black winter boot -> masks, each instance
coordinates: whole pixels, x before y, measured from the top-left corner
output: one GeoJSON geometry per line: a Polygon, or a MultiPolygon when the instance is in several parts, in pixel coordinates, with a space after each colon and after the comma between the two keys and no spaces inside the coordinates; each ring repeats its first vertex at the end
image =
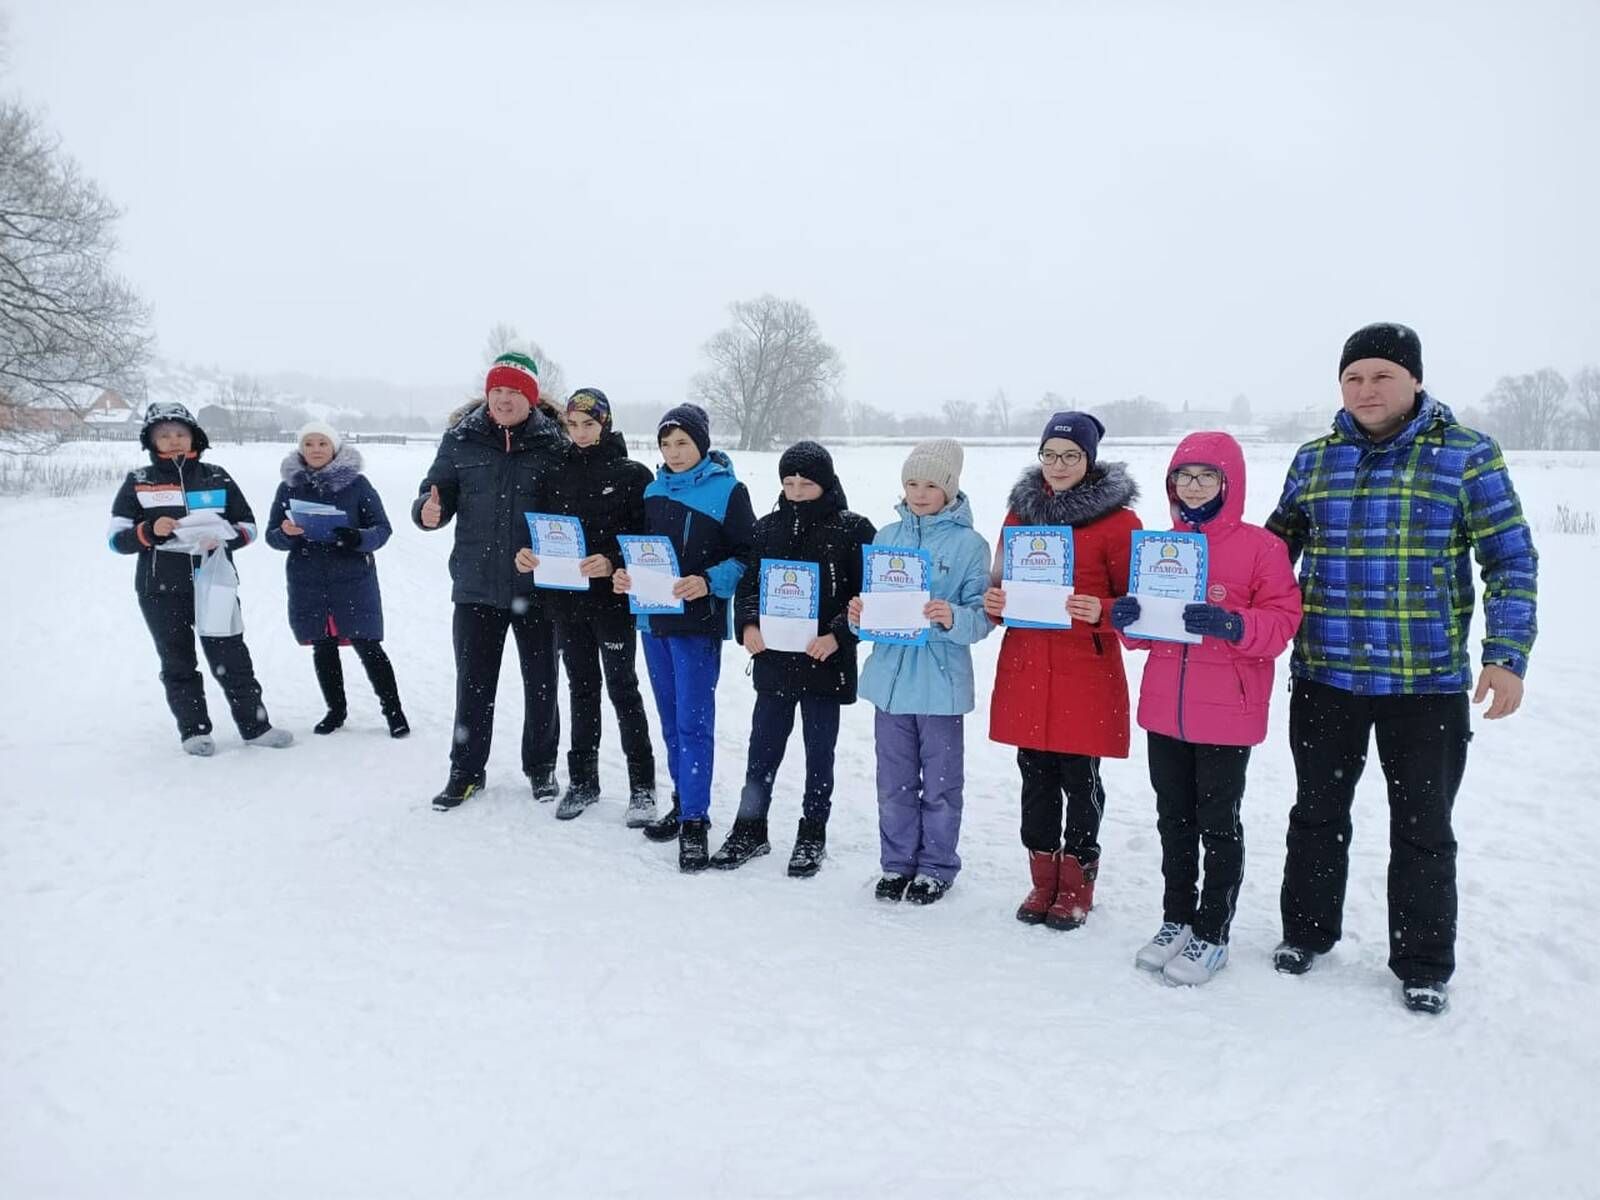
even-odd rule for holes
{"type": "Polygon", "coordinates": [[[790,877],[805,878],[815,875],[820,868],[821,862],[825,857],[826,826],[824,822],[803,817],[799,823],[796,839],[786,872],[790,877]]]}
{"type": "Polygon", "coordinates": [[[391,738],[401,738],[409,735],[410,727],[402,708],[392,664],[378,642],[359,643],[358,651],[369,681],[380,703],[380,709],[386,721],[391,738]]]}
{"type": "Polygon", "coordinates": [[[485,786],[485,776],[481,774],[474,776],[452,770],[444,789],[433,800],[433,808],[438,811],[447,811],[457,807],[485,786]]]}
{"type": "Polygon", "coordinates": [[[404,712],[397,707],[391,710],[385,709],[383,714],[387,722],[390,736],[396,739],[409,735],[410,727],[404,712]]]}
{"type": "Polygon", "coordinates": [[[708,847],[709,819],[702,818],[682,821],[679,842],[679,870],[685,873],[703,872],[709,865],[708,847]]]}
{"type": "Polygon", "coordinates": [[[338,643],[333,641],[317,642],[313,647],[313,661],[317,680],[328,710],[325,716],[313,726],[315,734],[327,735],[342,727],[347,718],[347,705],[338,643]]]}
{"type": "Polygon", "coordinates": [[[723,846],[710,859],[710,867],[725,870],[735,869],[754,858],[769,853],[768,824],[765,819],[737,818],[723,846]]]}
{"type": "Polygon", "coordinates": [[[569,755],[569,785],[558,806],[556,814],[558,820],[573,820],[600,798],[597,759],[591,758],[575,761],[569,755]]]}
{"type": "Polygon", "coordinates": [[[667,813],[659,819],[641,827],[646,839],[657,842],[666,842],[678,838],[681,826],[680,815],[680,806],[678,794],[673,792],[671,806],[667,813]]]}
{"type": "Polygon", "coordinates": [[[529,777],[534,801],[542,803],[554,800],[561,794],[555,775],[555,771],[552,767],[547,769],[540,769],[530,773],[529,777]]]}

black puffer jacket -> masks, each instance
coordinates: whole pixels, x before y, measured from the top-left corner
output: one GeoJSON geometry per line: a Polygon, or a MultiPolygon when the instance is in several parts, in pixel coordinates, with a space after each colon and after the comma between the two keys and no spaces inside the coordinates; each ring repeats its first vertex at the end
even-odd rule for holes
{"type": "Polygon", "coordinates": [[[754,657],[752,673],[756,691],[790,695],[809,694],[854,703],[857,690],[857,637],[850,629],[846,610],[849,600],[860,593],[862,582],[862,547],[871,543],[877,531],[869,520],[848,510],[846,497],[837,482],[816,501],[797,503],[780,498],[775,509],[756,522],[753,547],[735,597],[735,638],[742,643],[745,627],[759,624],[760,562],[762,558],[816,562],[821,569],[821,590],[818,599],[819,633],[832,633],[840,648],[825,661],[818,662],[801,653],[766,650],[754,657]]]}
{"type": "Polygon", "coordinates": [[[514,554],[528,543],[525,513],[542,509],[551,474],[559,464],[567,442],[558,425],[537,408],[520,426],[505,428],[494,424],[484,404],[478,404],[447,430],[412,507],[412,519],[421,529],[420,511],[433,486],[438,486],[442,511],[440,530],[455,520],[455,542],[450,558],[453,602],[507,608],[526,603],[538,608],[543,594],[535,595],[532,574],[522,575],[514,567],[514,554]]]}
{"type": "MultiPolygon", "coordinates": [[[[579,517],[588,554],[605,554],[615,568],[623,566],[617,535],[646,532],[644,490],[654,477],[651,468],[629,457],[626,441],[620,433],[609,429],[594,446],[580,447],[569,443],[560,464],[550,473],[543,512],[579,517]]],[[[592,579],[588,593],[550,589],[543,592],[547,610],[556,620],[599,619],[631,623],[627,596],[615,592],[610,578],[592,579]]],[[[525,521],[519,529],[520,547],[531,544],[525,521]]]]}
{"type": "Polygon", "coordinates": [[[214,510],[234,526],[237,535],[225,544],[229,554],[257,539],[254,515],[238,486],[226,470],[217,465],[201,462],[197,453],[170,459],[151,452],[151,465],[129,472],[113,501],[109,543],[114,552],[140,555],[135,580],[137,595],[193,594],[193,573],[203,560],[189,554],[159,549],[160,544],[173,539],[156,537],[153,524],[163,516],[180,519],[192,512],[214,510]]]}

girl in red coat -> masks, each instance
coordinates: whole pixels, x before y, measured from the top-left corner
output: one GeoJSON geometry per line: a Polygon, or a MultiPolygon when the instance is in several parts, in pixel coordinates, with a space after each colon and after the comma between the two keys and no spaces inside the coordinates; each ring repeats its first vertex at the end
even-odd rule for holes
{"type": "MultiPolygon", "coordinates": [[[[1124,464],[1096,462],[1103,424],[1090,414],[1067,411],[1053,415],[1040,438],[1039,466],[1027,469],[1011,491],[1005,525],[1071,525],[1074,539],[1074,591],[1066,605],[1072,623],[1069,629],[1006,628],[991,707],[990,740],[1017,746],[1021,783],[1021,836],[1029,855],[1033,886],[1017,912],[1018,920],[1064,930],[1082,926],[1091,907],[1100,853],[1097,837],[1105,800],[1098,767],[1104,757],[1126,758],[1129,751],[1129,700],[1120,647],[1109,620],[1112,601],[1127,592],[1132,532],[1142,526],[1130,506],[1138,492],[1124,464]]],[[[1004,616],[1005,595],[996,578],[985,596],[985,611],[996,622],[1004,616]]]]}
{"type": "MultiPolygon", "coordinates": [[[[1137,720],[1148,733],[1149,772],[1156,795],[1165,892],[1162,929],[1136,955],[1136,964],[1180,985],[1206,983],[1227,961],[1229,928],[1242,875],[1244,854],[1239,814],[1250,747],[1264,741],[1276,658],[1288,646],[1301,620],[1301,597],[1284,542],[1261,527],[1244,523],[1245,461],[1239,445],[1225,432],[1200,432],[1185,437],[1173,455],[1166,483],[1175,529],[1206,534],[1208,555],[1208,601],[1184,608],[1184,629],[1204,637],[1197,645],[1123,637],[1130,648],[1148,649],[1137,720]],[[1196,897],[1204,842],[1204,886],[1196,897]]],[[[1120,632],[1139,617],[1138,597],[1126,596],[1114,603],[1111,620],[1120,632]]]]}

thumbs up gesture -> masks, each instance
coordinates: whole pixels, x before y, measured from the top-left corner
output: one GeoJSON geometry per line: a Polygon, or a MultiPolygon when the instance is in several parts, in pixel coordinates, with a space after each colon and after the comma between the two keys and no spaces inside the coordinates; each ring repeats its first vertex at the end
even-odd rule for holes
{"type": "Polygon", "coordinates": [[[420,510],[420,520],[424,527],[431,529],[436,528],[440,525],[442,518],[442,508],[438,486],[432,485],[428,497],[423,503],[420,510]]]}

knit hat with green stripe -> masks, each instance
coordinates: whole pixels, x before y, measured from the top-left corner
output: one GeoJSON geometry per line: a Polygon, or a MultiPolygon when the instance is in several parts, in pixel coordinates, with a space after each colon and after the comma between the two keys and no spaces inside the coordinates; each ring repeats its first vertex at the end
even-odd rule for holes
{"type": "Polygon", "coordinates": [[[497,387],[508,387],[524,393],[531,405],[537,406],[539,400],[538,369],[533,359],[527,355],[519,352],[508,352],[496,357],[488,372],[485,385],[485,393],[497,387]]]}

